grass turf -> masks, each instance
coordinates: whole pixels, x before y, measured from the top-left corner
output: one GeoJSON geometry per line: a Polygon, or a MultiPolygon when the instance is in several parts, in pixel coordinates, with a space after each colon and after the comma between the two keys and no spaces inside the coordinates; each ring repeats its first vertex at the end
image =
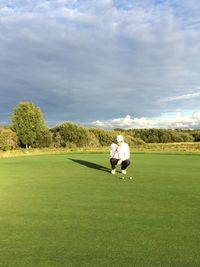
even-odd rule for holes
{"type": "Polygon", "coordinates": [[[109,171],[109,161],[108,154],[86,154],[71,153],[64,155],[53,155],[0,159],[0,266],[26,267],[89,266],[192,266],[200,266],[200,214],[199,210],[200,196],[200,155],[136,154],[132,156],[132,163],[129,169],[129,173],[133,180],[120,180],[121,174],[111,175],[109,171]]]}

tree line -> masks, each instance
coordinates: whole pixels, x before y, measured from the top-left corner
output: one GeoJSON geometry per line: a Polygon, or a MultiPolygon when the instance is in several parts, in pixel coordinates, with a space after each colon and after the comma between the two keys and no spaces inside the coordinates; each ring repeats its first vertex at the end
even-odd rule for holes
{"type": "Polygon", "coordinates": [[[139,145],[147,143],[160,143],[183,142],[195,142],[200,141],[200,130],[166,129],[130,129],[126,130],[122,129],[106,130],[99,128],[89,128],[81,126],[72,122],[65,122],[55,127],[49,128],[46,125],[42,111],[33,102],[20,102],[13,110],[13,112],[10,117],[11,121],[11,125],[0,127],[0,150],[4,151],[19,148],[37,148],[52,147],[57,148],[96,147],[101,147],[110,145],[116,137],[117,134],[123,134],[126,141],[131,146],[139,145]]]}

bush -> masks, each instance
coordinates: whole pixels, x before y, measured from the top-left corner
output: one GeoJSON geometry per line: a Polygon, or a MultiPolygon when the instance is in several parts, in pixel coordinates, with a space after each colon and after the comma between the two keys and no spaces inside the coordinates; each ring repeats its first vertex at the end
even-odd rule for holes
{"type": "Polygon", "coordinates": [[[99,145],[99,143],[95,136],[96,135],[91,134],[89,130],[86,128],[82,127],[70,122],[66,122],[50,130],[53,132],[53,139],[54,145],[63,147],[70,147],[74,146],[81,147],[90,146],[94,146],[99,145]]]}
{"type": "Polygon", "coordinates": [[[200,142],[200,132],[196,132],[192,134],[193,138],[194,138],[194,142],[200,142]]]}
{"type": "Polygon", "coordinates": [[[58,148],[62,147],[62,138],[59,132],[58,133],[57,131],[53,133],[52,131],[52,143],[53,147],[58,148]]]}
{"type": "Polygon", "coordinates": [[[45,130],[44,130],[38,133],[37,137],[33,145],[33,147],[38,148],[36,147],[41,148],[48,147],[52,146],[53,141],[52,143],[53,136],[52,138],[53,134],[47,129],[45,130]]]}
{"type": "Polygon", "coordinates": [[[2,128],[1,130],[0,128],[0,149],[4,151],[5,151],[17,148],[18,146],[18,138],[16,133],[10,129],[6,128],[2,128]]]}
{"type": "Polygon", "coordinates": [[[130,146],[141,145],[145,144],[145,143],[142,139],[129,135],[125,133],[120,133],[123,135],[125,142],[129,144],[130,146]]]}
{"type": "Polygon", "coordinates": [[[102,129],[96,128],[93,128],[89,129],[90,133],[93,133],[97,139],[100,145],[103,146],[107,146],[111,144],[116,138],[116,134],[117,135],[115,131],[107,131],[102,129]]]}

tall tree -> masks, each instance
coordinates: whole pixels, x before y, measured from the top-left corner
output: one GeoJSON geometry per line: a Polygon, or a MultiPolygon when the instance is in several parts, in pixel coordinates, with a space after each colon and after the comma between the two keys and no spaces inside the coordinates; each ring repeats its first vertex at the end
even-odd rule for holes
{"type": "Polygon", "coordinates": [[[26,147],[27,148],[33,145],[37,138],[46,128],[45,122],[41,110],[36,105],[31,102],[20,102],[14,109],[11,118],[13,124],[13,128],[16,133],[17,133],[20,143],[26,147]]]}

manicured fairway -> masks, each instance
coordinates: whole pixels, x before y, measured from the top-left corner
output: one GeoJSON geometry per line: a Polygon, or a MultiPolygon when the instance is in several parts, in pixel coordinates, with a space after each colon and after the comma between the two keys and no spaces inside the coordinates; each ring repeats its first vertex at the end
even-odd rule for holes
{"type": "Polygon", "coordinates": [[[132,164],[128,172],[134,180],[120,180],[121,174],[111,175],[109,171],[108,154],[86,154],[70,153],[68,154],[0,159],[0,266],[27,267],[100,266],[136,266],[140,267],[157,266],[200,266],[200,155],[194,155],[138,154],[132,156],[132,164]]]}

